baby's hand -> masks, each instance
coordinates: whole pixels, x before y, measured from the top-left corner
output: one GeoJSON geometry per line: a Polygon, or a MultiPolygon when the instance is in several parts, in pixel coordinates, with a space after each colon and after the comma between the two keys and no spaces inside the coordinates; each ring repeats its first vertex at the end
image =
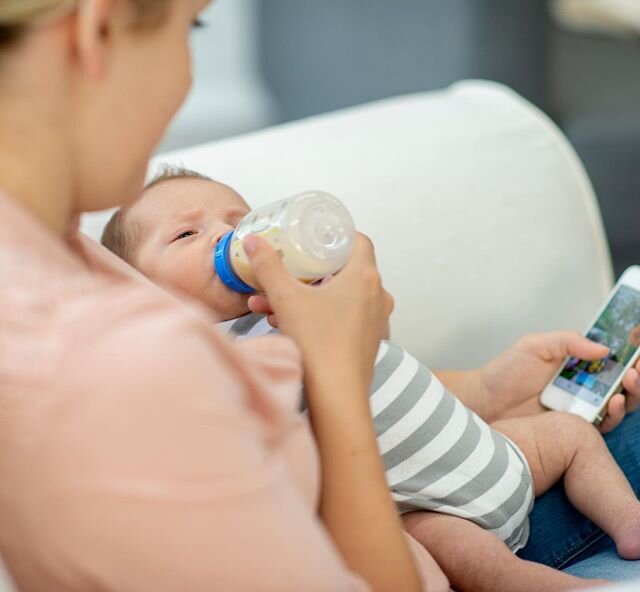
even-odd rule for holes
{"type": "Polygon", "coordinates": [[[279,328],[277,317],[270,305],[266,295],[252,295],[248,301],[248,307],[253,313],[266,315],[270,325],[275,328],[279,328]]]}

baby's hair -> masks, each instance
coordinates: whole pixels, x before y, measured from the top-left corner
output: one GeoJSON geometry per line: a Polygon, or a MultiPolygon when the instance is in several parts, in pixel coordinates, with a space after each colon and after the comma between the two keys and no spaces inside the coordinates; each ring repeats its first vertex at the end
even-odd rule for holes
{"type": "Polygon", "coordinates": [[[163,164],[160,168],[158,172],[145,186],[144,191],[145,191],[163,182],[175,179],[188,178],[193,178],[208,181],[212,181],[214,180],[210,177],[179,165],[163,164]]]}
{"type": "MultiPolygon", "coordinates": [[[[142,196],[142,194],[135,201],[120,208],[114,213],[105,227],[100,242],[107,248],[128,263],[132,263],[133,254],[138,243],[139,235],[135,224],[126,224],[127,214],[142,196]]],[[[160,184],[171,180],[189,178],[213,182],[213,179],[205,175],[178,165],[164,164],[144,187],[143,193],[160,184]]]]}

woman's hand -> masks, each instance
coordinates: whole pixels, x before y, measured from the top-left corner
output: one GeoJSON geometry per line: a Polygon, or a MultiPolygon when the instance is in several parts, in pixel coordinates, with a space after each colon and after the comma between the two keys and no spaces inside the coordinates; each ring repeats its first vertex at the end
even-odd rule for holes
{"type": "MultiPolygon", "coordinates": [[[[479,390],[485,402],[484,413],[489,421],[508,417],[532,415],[544,411],[539,399],[540,394],[567,356],[572,356],[587,360],[601,359],[607,355],[608,349],[574,332],[556,332],[526,335],[505,351],[476,372],[474,378],[468,382],[479,390]]],[[[605,433],[614,429],[623,419],[627,412],[635,411],[640,405],[640,362],[633,368],[624,375],[623,383],[627,395],[617,394],[610,399],[605,419],[600,425],[600,430],[605,433]]]]}
{"type": "Polygon", "coordinates": [[[254,273],[267,296],[255,296],[250,299],[249,306],[253,311],[269,315],[270,322],[294,339],[302,351],[306,372],[312,371],[319,363],[325,368],[343,364],[346,359],[358,375],[369,382],[380,339],[384,336],[393,304],[391,296],[383,289],[380,276],[377,271],[372,242],[361,233],[356,239],[353,254],[349,262],[338,275],[318,285],[308,286],[291,277],[287,272],[273,249],[263,240],[255,236],[248,237],[244,243],[254,273]]]}
{"type": "Polygon", "coordinates": [[[383,287],[376,267],[372,244],[366,237],[358,234],[350,261],[336,277],[321,285],[307,286],[291,277],[274,251],[265,241],[255,236],[245,239],[244,244],[254,275],[267,294],[268,301],[260,300],[269,314],[275,314],[281,331],[295,340],[302,352],[304,365],[306,398],[309,406],[309,416],[320,456],[321,484],[319,515],[350,568],[363,576],[374,590],[418,591],[424,587],[405,538],[388,488],[371,418],[368,397],[376,353],[394,303],[383,287]]]}

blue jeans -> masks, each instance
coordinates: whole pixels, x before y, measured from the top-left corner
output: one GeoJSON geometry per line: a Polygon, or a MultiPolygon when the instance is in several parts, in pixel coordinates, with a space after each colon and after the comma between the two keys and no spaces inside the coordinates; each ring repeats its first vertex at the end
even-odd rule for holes
{"type": "MultiPolygon", "coordinates": [[[[584,516],[574,509],[566,497],[561,481],[538,499],[530,516],[531,532],[528,544],[517,554],[521,558],[541,563],[585,577],[596,577],[617,580],[640,578],[640,561],[630,562],[618,558],[615,552],[615,545],[611,538],[584,516]]],[[[618,428],[605,436],[605,441],[615,459],[625,474],[637,496],[640,492],[640,412],[629,414],[618,428]]]]}

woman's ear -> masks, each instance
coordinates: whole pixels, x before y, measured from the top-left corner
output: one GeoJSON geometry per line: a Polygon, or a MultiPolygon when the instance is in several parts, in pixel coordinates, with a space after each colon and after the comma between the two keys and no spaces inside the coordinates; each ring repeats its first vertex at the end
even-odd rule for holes
{"type": "Polygon", "coordinates": [[[78,3],[75,27],[75,40],[76,50],[80,65],[91,79],[98,80],[104,76],[107,68],[109,51],[117,23],[117,14],[121,9],[122,0],[85,0],[78,3]]]}

